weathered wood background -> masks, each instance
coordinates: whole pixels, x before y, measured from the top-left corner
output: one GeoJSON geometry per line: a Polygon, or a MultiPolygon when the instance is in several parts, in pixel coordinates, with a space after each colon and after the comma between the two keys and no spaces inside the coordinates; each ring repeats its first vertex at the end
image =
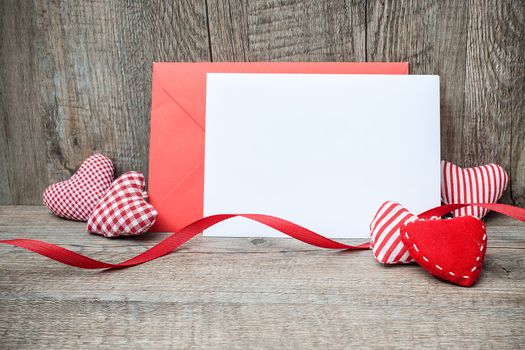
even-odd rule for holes
{"type": "Polygon", "coordinates": [[[293,0],[257,1],[223,0],[148,1],[90,0],[66,1],[0,0],[0,204],[39,204],[42,190],[50,183],[69,177],[84,158],[96,150],[113,158],[119,172],[132,169],[148,172],[149,111],[151,98],[151,64],[155,61],[409,61],[414,74],[440,74],[442,83],[442,157],[464,166],[493,162],[500,163],[511,175],[511,185],[504,198],[505,202],[525,206],[525,2],[521,0],[422,1],[378,0],[343,1],[293,0]]]}

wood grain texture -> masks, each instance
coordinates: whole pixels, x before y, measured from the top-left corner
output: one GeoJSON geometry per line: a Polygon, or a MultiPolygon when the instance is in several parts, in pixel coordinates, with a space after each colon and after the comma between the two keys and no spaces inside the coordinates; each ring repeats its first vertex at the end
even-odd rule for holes
{"type": "Polygon", "coordinates": [[[294,0],[278,1],[250,1],[236,0],[230,1],[208,0],[210,38],[213,61],[365,61],[365,36],[366,28],[365,1],[326,0],[322,1],[298,1],[294,0]]]}
{"type": "Polygon", "coordinates": [[[0,203],[40,203],[40,195],[42,188],[46,186],[49,180],[46,172],[47,163],[44,151],[46,147],[46,138],[43,122],[42,110],[45,102],[41,98],[39,91],[35,86],[42,57],[37,45],[43,34],[37,27],[35,13],[28,2],[8,1],[1,1],[0,6],[0,100],[0,162],[0,203]]]}
{"type": "Polygon", "coordinates": [[[525,51],[524,36],[525,7],[523,2],[517,1],[396,1],[377,0],[368,2],[368,60],[409,61],[412,74],[439,74],[441,81],[441,146],[442,158],[464,167],[474,166],[492,162],[502,165],[510,175],[511,183],[502,201],[523,206],[525,190],[525,153],[524,149],[525,129],[524,125],[525,111],[525,51]]]}
{"type": "Polygon", "coordinates": [[[220,0],[131,2],[122,0],[51,1],[5,0],[0,5],[0,182],[0,204],[37,204],[46,185],[70,176],[86,156],[95,151],[104,152],[114,160],[119,173],[132,169],[147,173],[151,76],[151,63],[158,61],[410,61],[412,73],[441,75],[442,157],[465,167],[490,162],[500,163],[510,173],[511,183],[503,202],[525,205],[525,9],[525,2],[518,0],[427,1],[409,0],[270,0],[220,0]]]}
{"type": "Polygon", "coordinates": [[[462,154],[467,165],[479,162],[489,162],[497,158],[501,165],[511,173],[508,200],[525,206],[525,55],[525,7],[523,2],[495,1],[471,1],[469,5],[470,13],[468,25],[465,89],[465,116],[468,127],[464,127],[462,154]]]}
{"type": "Polygon", "coordinates": [[[85,157],[95,152],[103,152],[114,161],[118,173],[130,170],[138,170],[147,174],[149,133],[149,112],[151,97],[151,66],[154,61],[194,61],[209,60],[205,1],[178,2],[74,1],[42,1],[36,2],[9,0],[2,3],[3,8],[0,59],[2,129],[0,144],[3,160],[2,171],[9,176],[0,180],[0,203],[39,203],[42,190],[50,183],[70,177],[85,157]]]}
{"type": "MultiPolygon", "coordinates": [[[[321,250],[290,239],[196,238],[174,253],[155,261],[129,269],[105,272],[87,271],[69,268],[20,249],[0,246],[0,348],[141,348],[350,348],[411,348],[485,348],[514,349],[525,343],[525,263],[523,259],[525,248],[525,225],[501,216],[488,219],[489,246],[481,280],[472,288],[463,288],[440,282],[416,266],[384,267],[374,262],[370,251],[344,252],[321,250]]],[[[5,207],[0,207],[0,239],[25,236],[50,241],[100,259],[118,261],[138,253],[158,242],[166,234],[156,233],[134,239],[107,239],[85,233],[85,224],[58,219],[41,207],[5,207]]]]}

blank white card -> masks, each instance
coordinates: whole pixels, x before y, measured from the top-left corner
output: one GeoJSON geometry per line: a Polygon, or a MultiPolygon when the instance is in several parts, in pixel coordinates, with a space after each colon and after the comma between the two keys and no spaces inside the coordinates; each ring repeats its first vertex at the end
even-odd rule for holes
{"type": "MultiPolygon", "coordinates": [[[[289,220],[332,238],[369,237],[369,224],[381,203],[388,200],[397,201],[413,213],[417,213],[440,204],[440,169],[439,76],[311,74],[220,74],[208,73],[207,78],[205,147],[204,215],[223,213],[258,213],[274,215],[289,220]]],[[[208,236],[280,237],[284,235],[272,229],[246,219],[234,218],[205,231],[208,236]]]]}

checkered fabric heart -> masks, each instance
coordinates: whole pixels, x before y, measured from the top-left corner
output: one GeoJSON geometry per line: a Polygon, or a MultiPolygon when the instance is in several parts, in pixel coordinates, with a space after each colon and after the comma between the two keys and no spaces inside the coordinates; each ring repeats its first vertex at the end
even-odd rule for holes
{"type": "MultiPolygon", "coordinates": [[[[445,161],[441,161],[441,199],[444,204],[485,203],[497,203],[503,194],[508,184],[509,178],[504,169],[500,165],[492,164],[469,168],[462,168],[452,163],[445,161]]],[[[454,217],[469,215],[482,219],[489,210],[472,206],[459,209],[453,212],[454,217]]]]}
{"type": "Polygon", "coordinates": [[[43,192],[43,203],[56,215],[63,218],[80,221],[86,221],[96,205],[104,195],[111,184],[113,180],[114,172],[113,165],[110,159],[101,154],[94,154],[85,160],[75,174],[68,180],[51,185],[43,192]]]}
{"type": "Polygon", "coordinates": [[[131,171],[124,174],[113,183],[101,201],[97,204],[88,221],[87,228],[89,232],[102,235],[106,237],[112,237],[138,235],[146,232],[154,224],[157,214],[155,209],[143,199],[143,194],[145,183],[143,173],[131,171]]]}
{"type": "Polygon", "coordinates": [[[370,225],[371,237],[371,248],[377,261],[386,264],[400,264],[413,262],[413,260],[401,239],[400,232],[401,227],[411,222],[418,220],[418,217],[412,214],[398,203],[387,201],[380,206],[373,219],[370,225]]]}

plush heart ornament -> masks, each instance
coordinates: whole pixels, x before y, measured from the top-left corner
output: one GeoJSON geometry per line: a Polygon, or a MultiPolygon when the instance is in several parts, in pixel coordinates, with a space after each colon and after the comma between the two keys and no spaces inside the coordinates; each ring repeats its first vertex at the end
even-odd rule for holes
{"type": "Polygon", "coordinates": [[[80,221],[86,221],[96,205],[104,195],[111,184],[113,180],[114,172],[113,165],[110,159],[101,154],[94,154],[86,159],[74,175],[68,180],[51,185],[43,192],[43,203],[56,215],[63,218],[80,221]]]}
{"type": "Polygon", "coordinates": [[[109,237],[128,236],[141,234],[147,231],[154,223],[157,216],[157,211],[143,199],[143,194],[145,183],[144,177],[142,173],[132,171],[124,174],[115,181],[101,200],[94,209],[88,220],[87,228],[89,232],[109,237]]]}
{"type": "MultiPolygon", "coordinates": [[[[452,163],[445,161],[441,161],[441,199],[443,203],[448,204],[479,203],[497,203],[503,194],[508,184],[509,178],[506,172],[501,166],[494,164],[490,164],[482,166],[464,169],[452,163]]],[[[481,219],[487,214],[488,210],[483,208],[475,207],[467,207],[453,211],[454,217],[469,215],[475,216],[481,219]]]]}
{"type": "Polygon", "coordinates": [[[472,216],[466,216],[449,219],[432,219],[426,220],[422,219],[409,223],[401,228],[401,238],[413,259],[426,270],[438,278],[463,286],[471,286],[476,282],[481,272],[486,250],[487,237],[485,227],[481,220],[472,216]]]}
{"type": "Polygon", "coordinates": [[[370,225],[371,239],[370,245],[376,260],[384,264],[400,264],[414,262],[408,251],[401,241],[400,228],[406,224],[414,221],[419,218],[412,214],[398,203],[387,201],[380,206],[373,219],[370,225]]]}

